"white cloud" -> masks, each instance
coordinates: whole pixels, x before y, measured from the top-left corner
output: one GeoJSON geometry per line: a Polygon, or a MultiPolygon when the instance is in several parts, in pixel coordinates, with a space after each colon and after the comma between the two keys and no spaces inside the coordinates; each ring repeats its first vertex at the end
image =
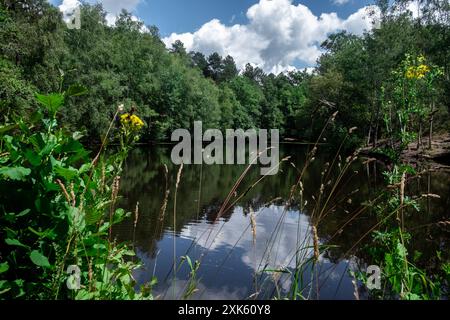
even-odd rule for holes
{"type": "Polygon", "coordinates": [[[60,6],[59,4],[59,8],[61,12],[66,12],[75,8],[79,6],[80,4],[81,3],[77,0],[64,0],[60,6]]]}
{"type": "Polygon", "coordinates": [[[245,25],[235,24],[231,26],[226,26],[218,20],[214,19],[206,23],[198,30],[192,33],[174,34],[162,39],[168,48],[176,40],[181,40],[185,45],[188,51],[194,50],[209,54],[215,51],[224,56],[229,54],[235,58],[237,64],[241,69],[247,62],[258,66],[269,72],[277,73],[292,69],[295,62],[299,61],[308,66],[313,66],[321,53],[320,44],[326,39],[328,34],[341,30],[347,30],[353,33],[362,34],[364,30],[372,29],[371,19],[367,15],[367,9],[375,7],[363,7],[346,19],[340,19],[336,13],[324,13],[319,16],[314,15],[308,7],[302,4],[294,5],[291,0],[260,0],[260,2],[249,8],[247,12],[249,23],[245,25]]]}
{"type": "Polygon", "coordinates": [[[249,217],[244,215],[242,207],[236,207],[230,220],[226,222],[222,221],[212,225],[206,221],[199,223],[185,226],[181,233],[181,237],[189,239],[196,239],[196,244],[206,249],[213,251],[223,247],[234,247],[242,251],[241,259],[243,263],[254,269],[259,268],[255,263],[255,256],[257,261],[261,261],[273,268],[277,268],[281,266],[288,267],[295,267],[295,261],[294,256],[299,244],[302,243],[304,249],[300,252],[305,255],[305,260],[313,253],[312,244],[310,219],[307,215],[293,211],[284,212],[284,207],[272,205],[268,207],[261,208],[259,212],[256,212],[256,235],[257,241],[253,244],[252,232],[249,226],[250,222],[249,217]],[[281,222],[282,232],[279,232],[274,240],[278,244],[269,250],[267,248],[267,242],[271,237],[275,229],[280,227],[281,222]]]}
{"type": "MultiPolygon", "coordinates": [[[[88,0],[89,3],[102,3],[103,7],[107,13],[106,17],[106,21],[109,26],[113,26],[117,19],[117,17],[123,9],[127,10],[129,12],[133,12],[137,7],[142,0],[88,0]]],[[[72,11],[75,8],[81,5],[80,1],[76,0],[63,0],[62,4],[59,7],[60,11],[65,14],[72,11]]],[[[141,21],[139,18],[133,15],[132,18],[135,21],[141,21]]],[[[147,27],[143,27],[142,31],[148,31],[147,27]]]]}
{"type": "Polygon", "coordinates": [[[58,6],[59,10],[63,13],[65,22],[66,21],[68,21],[72,18],[70,18],[70,14],[72,14],[74,9],[80,6],[82,4],[77,0],[64,0],[61,5],[58,6]]]}
{"type": "MultiPolygon", "coordinates": [[[[205,220],[185,225],[177,238],[177,247],[182,248],[184,242],[189,248],[194,240],[195,244],[190,251],[185,253],[195,258],[200,254],[204,255],[199,271],[200,277],[197,287],[201,296],[210,299],[241,299],[254,292],[250,289],[254,283],[254,271],[260,271],[264,268],[269,269],[279,269],[288,268],[292,270],[296,267],[296,257],[301,262],[306,262],[313,254],[313,244],[310,217],[295,210],[285,210],[284,206],[271,205],[260,209],[255,212],[256,231],[256,241],[254,242],[249,216],[244,214],[242,207],[236,207],[228,221],[220,220],[213,224],[205,220]]],[[[350,286],[350,290],[343,289],[349,293],[343,297],[352,299],[353,289],[347,270],[348,260],[343,260],[334,265],[323,253],[319,258],[320,267],[316,269],[319,275],[319,284],[321,288],[321,296],[325,299],[333,298],[336,293],[336,288],[346,287],[350,286]]],[[[159,280],[167,276],[167,270],[171,270],[173,259],[173,250],[171,233],[167,232],[162,240],[158,242],[158,258],[153,258],[138,248],[138,256],[144,261],[145,271],[137,274],[138,283],[143,283],[152,277],[154,269],[159,280]]],[[[177,274],[178,279],[173,287],[173,281],[161,282],[156,289],[155,294],[168,294],[167,298],[179,297],[186,286],[187,271],[180,270],[177,274]],[[174,290],[176,295],[172,296],[174,290]]],[[[284,292],[289,292],[291,285],[291,277],[287,274],[277,274],[282,277],[279,283],[284,292]]],[[[305,270],[303,285],[308,285],[309,273],[305,270]]],[[[265,288],[266,282],[259,281],[259,289],[265,288]]],[[[177,249],[184,253],[184,249],[177,249]]]]}
{"type": "Polygon", "coordinates": [[[412,13],[412,17],[415,19],[419,18],[423,11],[420,5],[416,2],[412,2],[407,5],[406,10],[411,12],[412,13]]]}
{"type": "Polygon", "coordinates": [[[333,0],[333,3],[337,5],[343,5],[348,3],[349,2],[351,1],[349,0],[333,0]]]}
{"type": "Polygon", "coordinates": [[[377,22],[378,15],[379,9],[374,6],[365,7],[361,8],[356,12],[349,16],[342,24],[342,28],[352,33],[357,34],[361,34],[365,30],[371,30],[374,21],[377,22]],[[374,13],[376,18],[375,19],[371,18],[370,13],[374,13]]]}
{"type": "Polygon", "coordinates": [[[117,14],[121,12],[122,8],[128,11],[134,11],[137,7],[141,0],[100,0],[97,2],[101,2],[105,10],[113,14],[117,14]]]}
{"type": "MultiPolygon", "coordinates": [[[[95,3],[101,3],[106,11],[110,14],[114,16],[120,13],[122,9],[124,9],[130,12],[134,11],[142,0],[88,0],[87,2],[94,4],[95,3]]],[[[81,4],[81,2],[77,0],[63,0],[61,5],[59,7],[60,11],[65,12],[73,9],[81,4]]]]}
{"type": "Polygon", "coordinates": [[[313,74],[315,70],[315,68],[313,67],[308,67],[307,69],[306,67],[306,72],[309,74],[313,74]]]}

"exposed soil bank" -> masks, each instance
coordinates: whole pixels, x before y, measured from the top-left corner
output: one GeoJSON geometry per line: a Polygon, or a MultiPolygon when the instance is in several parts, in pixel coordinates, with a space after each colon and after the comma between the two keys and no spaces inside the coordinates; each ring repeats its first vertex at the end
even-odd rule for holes
{"type": "MultiPolygon", "coordinates": [[[[434,136],[431,144],[431,148],[429,148],[428,139],[424,137],[420,146],[415,142],[411,143],[402,153],[400,157],[401,160],[406,163],[419,164],[429,164],[434,169],[446,169],[450,170],[450,133],[447,133],[434,136]]],[[[387,146],[387,140],[381,140],[374,146],[366,147],[361,149],[361,154],[372,157],[384,162],[390,162],[389,157],[377,151],[387,146]]]]}

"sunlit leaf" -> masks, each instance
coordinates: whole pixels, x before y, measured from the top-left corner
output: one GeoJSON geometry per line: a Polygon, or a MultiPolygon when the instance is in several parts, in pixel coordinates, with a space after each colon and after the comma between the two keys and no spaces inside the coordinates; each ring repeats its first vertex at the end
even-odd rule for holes
{"type": "Polygon", "coordinates": [[[46,257],[36,250],[33,250],[30,255],[30,258],[34,264],[38,265],[38,266],[50,268],[50,264],[47,258],[48,257],[46,257]]]}
{"type": "Polygon", "coordinates": [[[0,175],[8,179],[22,181],[24,180],[26,176],[30,175],[31,171],[30,169],[22,167],[2,167],[4,168],[0,168],[0,175]]]}
{"type": "Polygon", "coordinates": [[[62,177],[68,181],[72,180],[74,178],[77,176],[78,172],[75,168],[65,168],[61,166],[56,166],[54,169],[57,174],[62,177]]]}
{"type": "Polygon", "coordinates": [[[45,106],[47,110],[51,113],[56,113],[64,103],[64,96],[61,94],[54,93],[48,95],[36,94],[36,97],[39,102],[44,106],[45,106]]]}

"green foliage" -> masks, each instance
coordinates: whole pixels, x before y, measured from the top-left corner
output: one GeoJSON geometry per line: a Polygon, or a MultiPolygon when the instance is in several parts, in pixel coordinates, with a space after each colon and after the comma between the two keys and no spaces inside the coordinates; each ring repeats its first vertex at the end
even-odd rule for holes
{"type": "Polygon", "coordinates": [[[133,271],[140,266],[131,259],[135,254],[124,244],[113,242],[111,227],[130,215],[123,210],[115,208],[119,187],[119,176],[121,165],[139,130],[121,134],[127,136],[119,151],[107,157],[100,153],[94,161],[79,141],[80,133],[70,133],[58,125],[57,114],[70,96],[78,96],[87,90],[77,85],[60,94],[35,95],[42,107],[35,111],[39,115],[27,120],[16,118],[17,126],[1,134],[0,152],[1,156],[0,179],[0,247],[2,258],[0,269],[0,297],[8,299],[14,298],[39,299],[134,299],[151,298],[150,284],[136,292],[133,271]],[[76,291],[69,290],[66,283],[73,276],[65,274],[69,265],[79,266],[81,288],[76,291]]]}
{"type": "Polygon", "coordinates": [[[181,262],[179,266],[180,269],[186,260],[187,263],[190,271],[189,274],[189,279],[183,294],[183,299],[188,299],[197,291],[199,290],[197,289],[198,283],[197,274],[199,267],[200,269],[200,261],[198,260],[197,259],[194,263],[189,256],[182,256],[181,258],[181,262]]]}
{"type": "Polygon", "coordinates": [[[234,115],[234,126],[237,128],[241,128],[245,129],[250,128],[259,128],[259,119],[261,115],[261,104],[263,97],[261,90],[253,83],[250,80],[243,77],[238,77],[228,84],[233,91],[239,104],[235,106],[234,115]]]}
{"type": "Polygon", "coordinates": [[[392,78],[385,81],[388,91],[383,86],[381,98],[383,119],[386,132],[389,136],[390,144],[398,156],[414,139],[418,138],[418,146],[421,146],[421,138],[423,131],[424,119],[428,119],[433,111],[433,101],[436,95],[433,85],[436,80],[443,74],[441,68],[433,65],[428,65],[424,56],[413,57],[407,54],[398,68],[392,72],[392,78]]]}
{"type": "Polygon", "coordinates": [[[377,248],[380,255],[378,262],[382,272],[382,277],[384,290],[371,293],[375,296],[383,299],[389,298],[393,299],[398,298],[408,300],[431,299],[439,299],[442,294],[440,290],[440,281],[429,278],[425,272],[408,260],[408,252],[406,246],[408,239],[410,239],[410,235],[399,230],[380,232],[374,232],[374,244],[379,247],[377,248]]]}
{"type": "Polygon", "coordinates": [[[36,104],[33,98],[34,87],[28,83],[23,79],[22,70],[14,65],[10,62],[1,58],[0,59],[0,121],[3,123],[11,119],[11,117],[14,113],[25,114],[31,110],[36,104]]]}
{"type": "Polygon", "coordinates": [[[373,232],[373,241],[368,248],[375,264],[382,269],[382,290],[375,290],[370,293],[374,298],[387,299],[404,299],[408,300],[429,299],[440,299],[443,293],[441,284],[443,280],[437,275],[431,277],[414,263],[419,259],[420,253],[416,251],[413,257],[408,257],[408,244],[412,236],[405,229],[405,218],[414,211],[418,212],[420,209],[417,202],[404,194],[407,175],[415,175],[415,170],[409,166],[401,165],[395,165],[391,171],[385,171],[384,175],[389,186],[375,207],[379,219],[378,230],[373,232]]]}
{"type": "Polygon", "coordinates": [[[90,139],[100,141],[108,128],[107,124],[115,111],[111,106],[118,101],[123,101],[127,108],[134,107],[146,123],[152,123],[152,130],[142,133],[146,139],[167,140],[174,128],[191,128],[193,120],[203,120],[205,127],[218,127],[249,128],[258,126],[280,129],[282,136],[312,141],[320,134],[322,123],[337,110],[340,114],[324,138],[332,145],[339,143],[351,127],[359,130],[345,143],[350,147],[359,146],[362,141],[376,141],[380,138],[395,136],[399,114],[403,123],[411,118],[417,123],[401,134],[404,142],[419,138],[418,131],[425,132],[425,120],[429,115],[440,112],[433,125],[436,130],[448,126],[447,93],[450,83],[447,76],[432,80],[433,107],[426,103],[417,104],[411,117],[400,112],[412,108],[399,108],[394,98],[397,85],[391,70],[397,70],[406,53],[423,53],[429,60],[429,65],[441,66],[440,70],[448,75],[449,66],[448,51],[448,25],[435,21],[437,16],[444,18],[448,8],[426,4],[427,14],[421,18],[428,22],[418,25],[406,14],[399,14],[397,4],[378,4],[384,9],[380,27],[360,37],[343,32],[332,35],[321,45],[325,52],[320,58],[314,76],[299,71],[276,75],[266,73],[260,68],[247,64],[240,75],[232,57],[213,53],[207,57],[198,52],[187,53],[182,42],[176,42],[170,50],[165,49],[155,26],[148,26],[149,32],[143,32],[143,22],[134,21],[130,13],[123,11],[112,28],[106,24],[104,9],[98,5],[83,4],[81,10],[81,30],[67,30],[56,8],[41,0],[24,0],[12,2],[1,1],[0,38],[0,99],[1,117],[10,119],[12,113],[25,115],[37,105],[32,92],[56,92],[60,90],[60,69],[65,71],[65,82],[73,85],[84,83],[91,89],[83,99],[70,99],[62,112],[62,122],[72,130],[85,129],[90,139]]]}

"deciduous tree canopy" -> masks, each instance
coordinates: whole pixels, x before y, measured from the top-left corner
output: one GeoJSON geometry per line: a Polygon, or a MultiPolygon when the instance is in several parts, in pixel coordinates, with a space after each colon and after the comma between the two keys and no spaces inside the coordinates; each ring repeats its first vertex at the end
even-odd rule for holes
{"type": "Polygon", "coordinates": [[[244,70],[238,70],[232,57],[213,53],[207,56],[199,52],[187,52],[182,42],[178,41],[168,50],[161,42],[157,26],[150,26],[144,31],[142,22],[136,21],[126,10],[121,13],[114,26],[108,26],[105,19],[106,13],[100,5],[84,4],[81,9],[81,30],[69,30],[57,9],[43,0],[2,1],[0,3],[0,95],[3,120],[25,112],[34,105],[33,92],[54,92],[74,84],[80,84],[90,89],[88,95],[70,102],[62,118],[68,127],[84,128],[94,140],[98,140],[107,128],[108,121],[118,104],[124,103],[127,108],[135,107],[149,125],[145,138],[155,140],[167,140],[172,130],[179,127],[190,128],[195,120],[202,120],[205,127],[230,128],[249,128],[262,127],[279,128],[284,138],[313,139],[320,132],[323,121],[332,113],[339,111],[337,120],[329,134],[330,139],[340,139],[349,128],[359,127],[353,142],[372,141],[386,134],[383,124],[383,99],[391,96],[395,81],[392,75],[408,54],[415,56],[424,55],[429,62],[443,69],[444,76],[435,81],[434,111],[441,115],[434,128],[448,129],[450,52],[449,11],[448,1],[422,1],[422,10],[416,19],[404,9],[410,1],[376,1],[382,13],[378,26],[369,33],[359,36],[343,32],[331,35],[322,45],[323,54],[318,60],[315,72],[297,71],[278,74],[267,74],[260,68],[247,64],[244,70]]]}

